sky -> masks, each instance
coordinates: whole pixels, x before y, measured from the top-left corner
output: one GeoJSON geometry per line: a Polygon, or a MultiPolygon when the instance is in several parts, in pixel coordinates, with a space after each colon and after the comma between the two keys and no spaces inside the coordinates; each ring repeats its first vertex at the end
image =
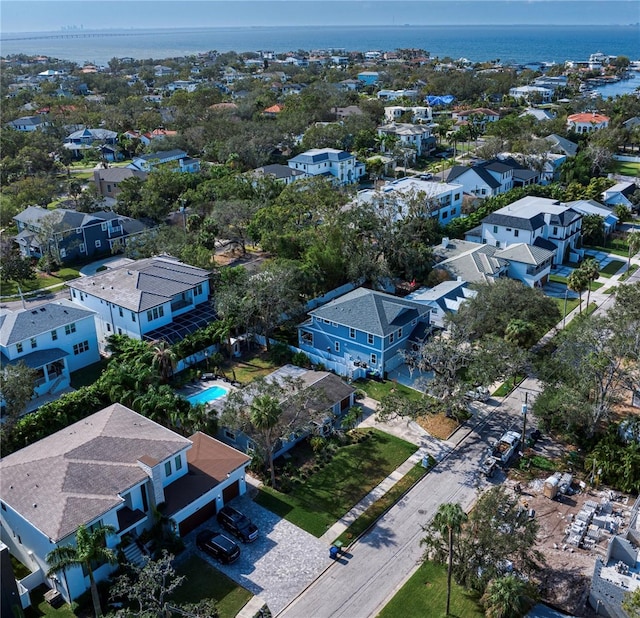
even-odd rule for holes
{"type": "Polygon", "coordinates": [[[85,30],[235,26],[392,25],[523,24],[578,25],[626,25],[640,22],[640,2],[634,0],[422,0],[196,0],[1,0],[0,5],[0,33],[56,31],[81,28],[85,30]]]}

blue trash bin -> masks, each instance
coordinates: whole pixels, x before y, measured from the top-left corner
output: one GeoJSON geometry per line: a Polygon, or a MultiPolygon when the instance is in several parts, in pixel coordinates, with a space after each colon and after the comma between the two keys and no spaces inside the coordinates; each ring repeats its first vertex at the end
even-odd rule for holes
{"type": "Polygon", "coordinates": [[[330,558],[335,559],[337,559],[339,552],[339,551],[338,547],[335,546],[331,546],[329,551],[330,555],[330,558]]]}

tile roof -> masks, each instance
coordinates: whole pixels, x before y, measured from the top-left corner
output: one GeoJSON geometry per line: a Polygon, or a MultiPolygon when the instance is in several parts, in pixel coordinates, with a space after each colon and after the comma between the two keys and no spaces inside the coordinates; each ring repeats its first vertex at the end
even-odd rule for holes
{"type": "Polygon", "coordinates": [[[610,118],[607,116],[593,112],[584,112],[570,115],[566,118],[568,123],[599,124],[609,122],[610,118]]]}
{"type": "Polygon", "coordinates": [[[48,303],[32,309],[12,311],[6,309],[0,310],[0,346],[8,346],[29,339],[80,320],[93,317],[96,312],[81,308],[67,300],[62,300],[48,303]]]}
{"type": "Polygon", "coordinates": [[[363,288],[358,288],[310,312],[315,317],[328,320],[347,327],[352,327],[365,332],[384,337],[395,331],[400,327],[428,313],[429,309],[423,305],[384,293],[363,288]]]}
{"type": "Polygon", "coordinates": [[[529,245],[525,243],[517,243],[499,251],[494,254],[496,258],[501,258],[512,261],[534,265],[539,265],[553,258],[555,252],[536,246],[529,245]]]}
{"type": "Polygon", "coordinates": [[[210,274],[206,270],[189,265],[169,256],[159,256],[140,260],[114,267],[93,276],[81,277],[66,283],[69,287],[110,302],[129,310],[136,312],[144,311],[167,302],[176,295],[192,289],[197,285],[208,280],[210,274]]]}
{"type": "Polygon", "coordinates": [[[144,456],[148,456],[159,462],[173,456],[191,445],[191,441],[116,403],[0,460],[0,484],[2,500],[53,541],[58,542],[74,532],[79,525],[91,523],[108,511],[124,503],[121,494],[149,477],[137,462],[144,456]]]}

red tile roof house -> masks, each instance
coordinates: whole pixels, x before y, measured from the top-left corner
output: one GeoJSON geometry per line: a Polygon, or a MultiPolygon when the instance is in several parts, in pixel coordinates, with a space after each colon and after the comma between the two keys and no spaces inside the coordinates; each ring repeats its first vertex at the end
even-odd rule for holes
{"type": "Polygon", "coordinates": [[[609,117],[595,112],[586,112],[569,115],[567,118],[567,128],[576,132],[577,133],[587,133],[608,127],[610,119],[609,117]]]}
{"type": "MultiPolygon", "coordinates": [[[[33,572],[20,582],[22,607],[30,605],[28,592],[43,583],[58,591],[67,602],[75,599],[89,588],[89,580],[81,567],[69,568],[47,579],[46,555],[57,546],[73,544],[78,527],[115,526],[117,534],[106,538],[108,546],[126,545],[154,523],[153,510],[159,506],[178,534],[183,536],[215,514],[225,503],[246,491],[245,473],[250,457],[200,432],[186,438],[116,403],[58,432],[5,457],[0,462],[0,531],[2,540],[16,558],[33,572]]],[[[105,564],[94,570],[97,580],[105,580],[117,566],[105,564]]]]}

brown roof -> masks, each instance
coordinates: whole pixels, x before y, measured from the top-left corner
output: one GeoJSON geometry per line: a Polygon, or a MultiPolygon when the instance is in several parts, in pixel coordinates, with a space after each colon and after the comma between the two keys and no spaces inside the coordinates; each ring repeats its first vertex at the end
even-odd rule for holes
{"type": "Polygon", "coordinates": [[[148,477],[137,461],[148,457],[161,462],[191,446],[189,440],[121,405],[116,403],[0,460],[0,494],[4,502],[52,540],[56,542],[75,532],[79,525],[91,523],[108,511],[123,503],[121,494],[148,477]]]}
{"type": "Polygon", "coordinates": [[[227,479],[229,474],[246,465],[251,461],[250,457],[239,451],[201,432],[197,432],[190,437],[192,447],[187,454],[189,473],[175,481],[164,489],[165,497],[165,514],[171,515],[177,512],[227,479]]]}

